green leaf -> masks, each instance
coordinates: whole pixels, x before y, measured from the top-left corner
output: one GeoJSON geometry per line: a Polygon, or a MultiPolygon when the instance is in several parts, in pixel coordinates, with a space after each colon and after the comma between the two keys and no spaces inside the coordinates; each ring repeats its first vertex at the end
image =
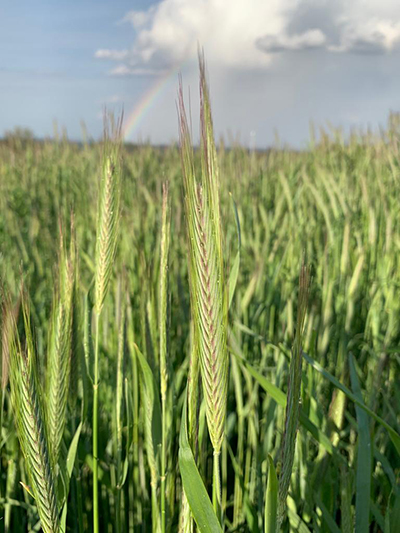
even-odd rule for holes
{"type": "Polygon", "coordinates": [[[239,479],[240,485],[242,489],[243,495],[243,506],[245,518],[247,523],[248,527],[247,531],[254,533],[258,533],[257,516],[256,511],[249,500],[249,493],[245,489],[242,472],[240,467],[237,462],[234,454],[228,442],[227,443],[227,447],[231,461],[235,474],[239,479]]]}
{"type": "MultiPolygon", "coordinates": [[[[355,533],[368,533],[369,529],[369,514],[370,504],[371,482],[372,459],[371,450],[371,441],[369,425],[369,418],[366,412],[357,405],[355,406],[358,428],[357,463],[356,484],[355,530],[355,533]]],[[[352,354],[349,354],[350,375],[353,390],[356,397],[363,403],[360,385],[357,374],[352,354]]]]}
{"type": "Polygon", "coordinates": [[[378,505],[372,500],[370,502],[370,509],[372,514],[379,529],[378,531],[382,531],[382,533],[385,529],[385,519],[381,512],[381,511],[378,505]]]}
{"type": "Polygon", "coordinates": [[[125,457],[123,465],[123,469],[121,473],[121,477],[119,481],[118,482],[118,487],[121,488],[122,488],[126,481],[128,472],[129,464],[129,458],[127,457],[125,457]]]}
{"type": "Polygon", "coordinates": [[[82,428],[82,420],[79,425],[71,442],[68,452],[66,463],[67,468],[68,478],[69,480],[71,477],[73,468],[75,461],[77,451],[77,447],[79,442],[80,435],[82,428]]]}
{"type": "Polygon", "coordinates": [[[324,521],[328,528],[331,533],[340,533],[341,531],[339,527],[337,525],[334,519],[330,514],[328,510],[325,506],[320,497],[317,493],[314,493],[314,499],[320,510],[324,521]]]}
{"type": "Polygon", "coordinates": [[[311,533],[307,526],[300,516],[297,513],[296,503],[289,494],[287,501],[287,511],[290,524],[290,531],[293,531],[297,533],[311,533]]]}
{"type": "MultiPolygon", "coordinates": [[[[387,513],[388,517],[390,514],[390,530],[392,533],[396,531],[396,527],[400,524],[400,495],[395,493],[394,498],[394,503],[391,512],[389,512],[389,507],[388,505],[387,513]]],[[[386,533],[386,529],[385,532],[386,533]]]]}
{"type": "Polygon", "coordinates": [[[153,410],[152,415],[152,432],[153,446],[156,453],[161,443],[161,412],[160,401],[154,379],[153,373],[146,359],[137,346],[135,345],[137,357],[143,374],[144,382],[144,386],[147,392],[149,399],[152,403],[153,410]]]}
{"type": "MultiPolygon", "coordinates": [[[[242,357],[236,353],[232,352],[240,361],[259,384],[271,397],[277,404],[284,408],[286,407],[287,398],[284,392],[279,389],[260,373],[249,363],[242,357]]],[[[336,449],[332,444],[328,437],[312,422],[302,410],[300,410],[299,420],[301,424],[316,440],[331,455],[335,453],[339,457],[341,456],[336,453],[336,449]]]]}
{"type": "Polygon", "coordinates": [[[265,504],[265,533],[277,533],[277,520],[278,498],[278,481],[272,457],[268,454],[268,477],[266,493],[265,504]]]}
{"type": "Polygon", "coordinates": [[[182,416],[179,441],[179,465],[183,486],[193,517],[196,522],[198,528],[201,533],[222,533],[222,529],[214,510],[208,494],[196,465],[193,454],[188,441],[187,426],[187,398],[185,397],[182,416]]]}
{"type": "Polygon", "coordinates": [[[231,196],[234,210],[237,229],[238,239],[238,251],[235,258],[230,272],[229,279],[229,300],[228,307],[230,309],[233,298],[235,291],[238,278],[239,269],[240,265],[241,239],[241,234],[240,223],[236,204],[231,194],[231,196]]]}
{"type": "Polygon", "coordinates": [[[82,420],[77,428],[69,448],[66,461],[66,467],[68,479],[68,484],[65,489],[65,501],[62,510],[60,522],[60,526],[61,532],[66,532],[66,525],[68,506],[69,482],[71,478],[74,465],[80,436],[82,428],[82,420]]]}
{"type": "Polygon", "coordinates": [[[237,253],[230,272],[229,279],[229,302],[228,304],[230,309],[233,298],[237,282],[240,264],[240,251],[237,252],[237,253]]]}
{"type": "Polygon", "coordinates": [[[303,353],[304,359],[316,370],[332,383],[336,387],[343,392],[359,407],[367,413],[387,430],[390,438],[400,456],[400,436],[391,426],[364,404],[363,400],[358,398],[344,385],[336,378],[322,367],[307,354],[303,353]]]}
{"type": "Polygon", "coordinates": [[[390,519],[390,515],[387,509],[387,512],[385,516],[385,522],[384,533],[389,533],[391,532],[390,519]]]}
{"type": "Polygon", "coordinates": [[[61,533],[65,533],[66,532],[66,528],[67,510],[67,502],[66,502],[63,507],[60,520],[60,529],[61,533]]]}

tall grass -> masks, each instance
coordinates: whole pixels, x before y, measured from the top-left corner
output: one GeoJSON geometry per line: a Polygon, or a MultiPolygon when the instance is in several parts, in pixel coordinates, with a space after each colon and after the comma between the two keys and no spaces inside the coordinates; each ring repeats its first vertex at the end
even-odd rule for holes
{"type": "Polygon", "coordinates": [[[289,372],[289,376],[285,420],[285,426],[282,444],[281,471],[279,482],[279,505],[278,524],[282,523],[286,509],[286,502],[291,478],[295,452],[296,438],[299,420],[300,400],[302,373],[302,350],[304,323],[307,310],[310,279],[310,273],[308,268],[303,264],[301,268],[299,282],[299,295],[295,337],[291,357],[289,372]]]}
{"type": "Polygon", "coordinates": [[[0,142],[0,275],[1,280],[0,532],[52,531],[81,532],[263,531],[396,532],[400,508],[399,357],[400,216],[397,203],[400,131],[394,116],[379,134],[355,132],[346,140],[337,132],[322,132],[302,153],[275,148],[265,153],[215,142],[204,61],[200,60],[200,146],[193,146],[181,88],[178,98],[180,145],[158,150],[148,145],[134,146],[120,144],[118,120],[103,143],[72,144],[64,137],[39,143],[33,140],[0,142]],[[303,256],[312,267],[312,281],[302,263],[303,256]]]}
{"type": "Polygon", "coordinates": [[[46,394],[47,400],[46,404],[49,434],[50,455],[55,466],[58,462],[67,416],[68,393],[70,385],[72,338],[73,304],[73,299],[75,276],[75,265],[76,257],[75,242],[73,236],[69,253],[65,249],[64,237],[61,233],[61,239],[58,280],[58,286],[54,297],[53,308],[50,320],[50,334],[47,367],[48,368],[46,394]]]}
{"type": "Polygon", "coordinates": [[[209,97],[206,79],[204,59],[200,56],[201,140],[201,151],[202,157],[201,178],[197,181],[188,123],[184,106],[182,85],[179,94],[179,111],[182,165],[184,180],[189,249],[189,272],[191,303],[194,327],[195,344],[200,363],[203,391],[206,403],[207,424],[213,449],[213,500],[215,512],[220,513],[221,503],[220,468],[220,456],[224,436],[227,402],[228,371],[227,332],[227,292],[224,280],[224,266],[220,217],[218,171],[209,97]]]}
{"type": "Polygon", "coordinates": [[[161,467],[161,532],[165,533],[166,529],[166,516],[167,512],[166,505],[167,447],[167,431],[168,427],[167,422],[167,399],[168,377],[168,341],[167,334],[169,321],[168,312],[168,273],[169,257],[170,225],[169,186],[167,181],[163,186],[162,218],[161,235],[160,270],[159,315],[159,328],[160,346],[159,350],[160,364],[160,389],[162,412],[162,444],[161,467]]]}
{"type": "MultiPolygon", "coordinates": [[[[26,296],[22,295],[22,302],[24,337],[24,347],[20,342],[12,308],[9,303],[6,309],[9,332],[7,341],[9,353],[11,392],[11,399],[21,448],[25,458],[30,483],[30,487],[24,484],[27,491],[33,495],[36,503],[42,529],[46,533],[58,533],[60,529],[56,487],[55,463],[51,459],[55,455],[50,450],[48,434],[50,431],[46,430],[42,391],[38,379],[38,372],[34,344],[31,329],[29,308],[26,300],[26,296]]],[[[53,422],[51,419],[48,424],[48,428],[52,428],[53,422]]]]}
{"type": "Polygon", "coordinates": [[[99,362],[100,316],[108,290],[112,272],[117,243],[120,209],[120,167],[119,154],[120,146],[121,120],[115,124],[111,119],[110,125],[106,119],[104,136],[105,136],[103,160],[103,169],[98,212],[96,246],[95,273],[95,296],[94,300],[95,324],[95,341],[93,387],[93,529],[95,533],[99,532],[98,457],[98,414],[99,362]]]}

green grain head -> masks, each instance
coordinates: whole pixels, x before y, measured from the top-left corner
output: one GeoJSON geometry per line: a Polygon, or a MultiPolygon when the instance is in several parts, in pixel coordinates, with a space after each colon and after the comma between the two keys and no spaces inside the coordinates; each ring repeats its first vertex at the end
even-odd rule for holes
{"type": "Polygon", "coordinates": [[[68,395],[70,384],[73,308],[74,285],[76,273],[76,252],[74,236],[72,240],[70,250],[66,251],[63,234],[61,238],[58,274],[58,282],[53,301],[53,308],[50,323],[50,335],[46,376],[47,398],[47,427],[52,460],[54,465],[57,464],[66,421],[67,412],[68,395]]]}
{"type": "Polygon", "coordinates": [[[187,227],[189,242],[189,277],[192,313],[194,325],[195,346],[198,347],[203,389],[206,402],[207,425],[215,454],[220,452],[223,439],[226,413],[228,376],[227,331],[227,294],[225,290],[218,182],[218,169],[208,89],[206,80],[204,60],[200,56],[201,137],[202,168],[200,179],[195,175],[192,144],[184,105],[182,86],[179,93],[180,136],[181,154],[184,181],[187,227]]]}
{"type": "Polygon", "coordinates": [[[106,126],[105,135],[104,150],[101,187],[98,213],[96,251],[95,272],[95,312],[100,315],[106,296],[111,276],[116,251],[120,214],[120,197],[121,193],[120,186],[121,173],[120,162],[120,149],[122,117],[116,124],[111,117],[110,122],[111,135],[106,126]]]}
{"type": "Polygon", "coordinates": [[[47,432],[44,421],[44,415],[40,383],[38,377],[38,370],[34,344],[31,331],[29,311],[25,296],[22,296],[22,305],[25,337],[23,343],[19,340],[15,315],[10,305],[8,305],[8,316],[12,324],[9,337],[10,373],[11,398],[19,440],[25,460],[30,482],[29,490],[35,500],[42,528],[45,533],[59,533],[59,519],[55,483],[49,451],[47,432]]]}

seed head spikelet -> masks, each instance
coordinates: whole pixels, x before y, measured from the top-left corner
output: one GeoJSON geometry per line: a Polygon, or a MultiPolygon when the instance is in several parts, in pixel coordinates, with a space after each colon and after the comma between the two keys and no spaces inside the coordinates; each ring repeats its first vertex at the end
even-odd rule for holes
{"type": "Polygon", "coordinates": [[[167,363],[168,353],[168,328],[169,324],[168,315],[168,277],[170,230],[169,187],[168,182],[164,182],[163,187],[162,217],[161,232],[160,261],[159,303],[159,318],[158,322],[160,343],[159,344],[160,378],[161,406],[162,411],[161,415],[162,419],[161,468],[160,472],[161,480],[161,510],[160,514],[161,518],[161,529],[162,533],[166,533],[166,492],[167,470],[167,434],[168,430],[167,425],[167,403],[168,381],[168,367],[167,363]]]}
{"type": "Polygon", "coordinates": [[[95,281],[95,309],[98,315],[101,312],[107,292],[112,270],[117,245],[117,241],[120,213],[120,142],[122,121],[122,117],[116,124],[111,120],[111,139],[107,128],[105,131],[105,155],[103,159],[103,166],[99,208],[98,213],[96,250],[95,281]]]}
{"type": "Polygon", "coordinates": [[[179,98],[181,153],[185,189],[187,223],[189,239],[189,261],[191,304],[197,343],[199,351],[203,390],[206,401],[207,424],[215,454],[220,454],[223,439],[226,413],[228,377],[227,330],[227,316],[226,293],[224,289],[224,276],[218,186],[218,172],[209,98],[205,72],[204,60],[200,56],[200,71],[202,167],[201,180],[196,181],[190,135],[183,100],[182,86],[180,87],[179,98]]]}
{"type": "Polygon", "coordinates": [[[170,223],[169,200],[169,185],[166,181],[163,186],[162,220],[161,243],[160,272],[159,305],[159,318],[160,340],[160,375],[161,397],[164,402],[166,399],[168,379],[167,364],[168,338],[167,339],[168,317],[168,278],[167,274],[168,268],[169,244],[170,238],[170,223]]]}
{"type": "Polygon", "coordinates": [[[41,389],[37,374],[37,365],[30,325],[29,312],[25,297],[23,295],[22,304],[24,323],[25,343],[23,347],[18,337],[16,322],[14,316],[10,313],[13,322],[10,343],[10,373],[11,399],[14,412],[18,435],[30,481],[30,491],[35,499],[42,528],[45,533],[58,533],[60,529],[55,484],[51,463],[41,397],[41,389]]]}
{"type": "Polygon", "coordinates": [[[81,375],[83,379],[83,370],[85,367],[82,360],[83,356],[82,349],[83,341],[80,327],[81,325],[81,307],[79,295],[79,266],[77,250],[77,245],[74,218],[73,213],[71,216],[71,233],[70,256],[73,261],[74,270],[73,275],[73,284],[71,326],[71,346],[70,379],[70,385],[69,402],[72,408],[76,403],[79,378],[81,375]]]}
{"type": "Polygon", "coordinates": [[[64,238],[61,232],[58,284],[54,298],[52,315],[47,367],[47,426],[51,456],[54,466],[58,461],[60,448],[64,432],[70,382],[73,303],[74,285],[76,270],[75,247],[72,243],[68,254],[65,248],[64,238]]]}
{"type": "Polygon", "coordinates": [[[9,301],[9,298],[3,288],[1,288],[1,299],[2,303],[1,307],[2,311],[1,330],[1,390],[4,391],[8,384],[10,356],[10,343],[12,338],[14,322],[19,313],[19,301],[13,309],[9,301]]]}

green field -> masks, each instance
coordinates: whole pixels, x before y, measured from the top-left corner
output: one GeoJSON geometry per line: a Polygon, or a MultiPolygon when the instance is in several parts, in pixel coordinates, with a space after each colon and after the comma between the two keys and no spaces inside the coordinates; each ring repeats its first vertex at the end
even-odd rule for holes
{"type": "Polygon", "coordinates": [[[182,147],[121,146],[112,131],[106,142],[75,144],[63,139],[42,142],[16,137],[0,143],[0,254],[2,349],[0,408],[0,532],[46,531],[157,532],[277,532],[400,532],[400,128],[394,115],[379,135],[353,133],[345,142],[339,133],[323,133],[305,151],[274,149],[264,152],[213,144],[207,94],[203,84],[202,145],[192,153],[182,107],[179,124],[182,147]]]}

